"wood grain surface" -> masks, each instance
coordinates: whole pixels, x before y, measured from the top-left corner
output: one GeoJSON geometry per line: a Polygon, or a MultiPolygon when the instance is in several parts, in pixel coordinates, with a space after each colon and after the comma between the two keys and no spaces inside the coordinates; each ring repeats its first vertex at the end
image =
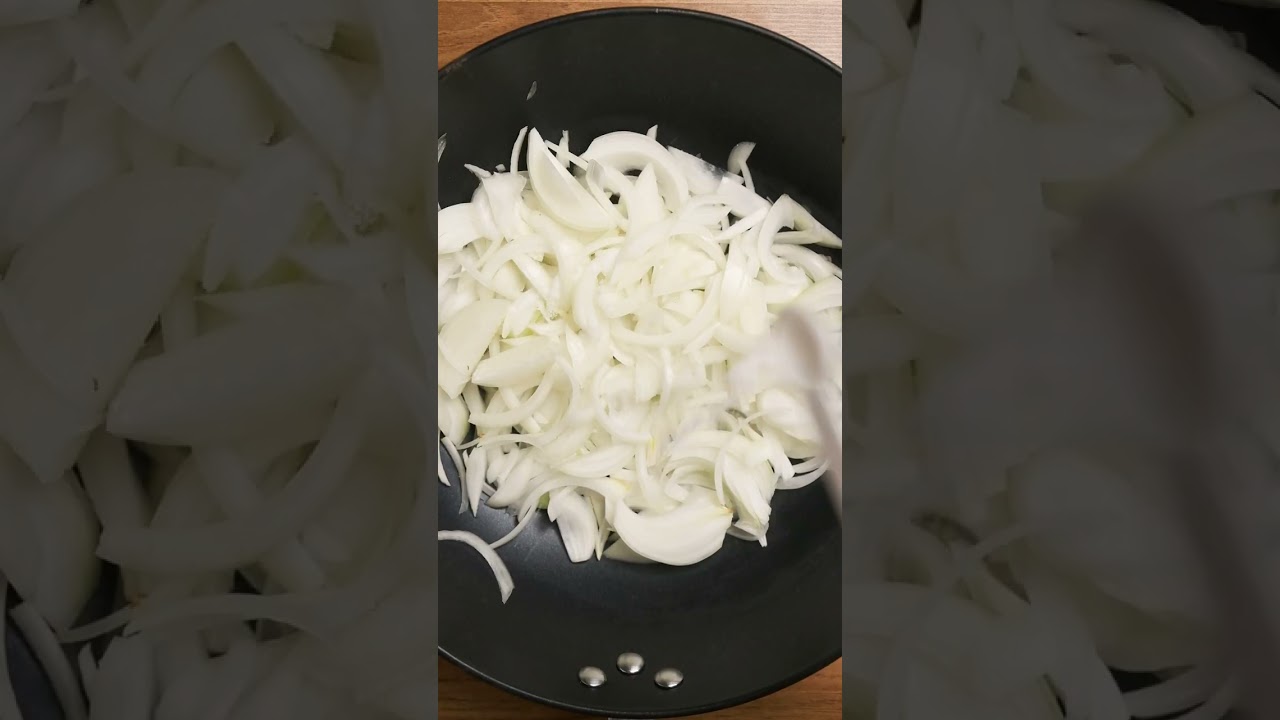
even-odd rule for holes
{"type": "Polygon", "coordinates": [[[834,0],[706,0],[699,2],[588,0],[439,0],[438,58],[440,67],[480,44],[519,27],[568,13],[604,8],[643,5],[702,10],[732,17],[768,28],[808,46],[839,64],[842,50],[842,35],[839,3],[834,0]]]}
{"type": "MultiPolygon", "coordinates": [[[[840,5],[836,0],[712,0],[700,2],[621,2],[611,0],[439,0],[438,64],[442,66],[478,45],[524,25],[565,14],[594,9],[640,5],[695,9],[726,15],[774,30],[816,50],[839,64],[842,48],[840,5]]],[[[548,708],[519,699],[474,678],[442,659],[439,664],[439,720],[575,720],[583,716],[548,708]]],[[[809,678],[784,690],[744,706],[701,716],[705,720],[835,720],[841,716],[842,688],[840,661],[809,678]]]]}

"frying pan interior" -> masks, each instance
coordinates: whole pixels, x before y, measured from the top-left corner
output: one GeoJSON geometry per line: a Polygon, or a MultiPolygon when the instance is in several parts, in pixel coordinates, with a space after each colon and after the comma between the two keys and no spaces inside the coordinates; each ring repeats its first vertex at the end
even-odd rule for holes
{"type": "MultiPolygon", "coordinates": [[[[767,547],[729,538],[722,552],[692,567],[638,566],[604,560],[571,565],[555,529],[543,516],[502,552],[517,586],[508,604],[502,605],[488,567],[468,547],[447,543],[440,547],[440,651],[461,666],[511,691],[550,704],[611,717],[655,717],[694,714],[753,699],[802,678],[835,660],[840,654],[840,528],[819,483],[803,490],[777,493],[767,547]],[[630,678],[616,670],[616,658],[624,651],[642,654],[647,666],[630,678]],[[675,690],[657,688],[653,674],[663,668],[679,668],[686,680],[675,690]],[[578,670],[586,665],[606,670],[607,683],[593,690],[579,683],[578,670]]],[[[714,16],[675,11],[628,10],[572,16],[523,30],[474,51],[440,72],[440,131],[448,137],[438,176],[442,206],[468,201],[477,183],[462,163],[490,168],[507,163],[519,128],[530,125],[554,141],[566,130],[577,153],[593,138],[608,131],[658,129],[658,139],[724,167],[729,150],[741,140],[758,143],[749,163],[760,192],[773,199],[786,192],[809,208],[827,227],[840,228],[840,70],[810,52],[759,29],[714,16]]],[[[482,509],[478,518],[460,513],[456,470],[445,464],[454,482],[440,493],[440,528],[471,530],[490,540],[504,535],[515,523],[506,512],[482,509]]]]}

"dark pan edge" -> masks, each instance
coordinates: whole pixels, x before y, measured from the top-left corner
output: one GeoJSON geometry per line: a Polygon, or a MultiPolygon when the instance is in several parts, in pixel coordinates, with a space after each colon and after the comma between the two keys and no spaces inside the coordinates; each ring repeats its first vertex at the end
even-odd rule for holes
{"type": "Polygon", "coordinates": [[[442,80],[458,70],[474,58],[520,37],[547,27],[587,20],[603,16],[619,16],[672,15],[735,27],[760,35],[814,60],[836,75],[842,75],[842,68],[815,50],[777,32],[730,16],[690,9],[649,6],[635,6],[575,12],[541,21],[518,28],[475,47],[438,70],[438,80],[442,80]]]}
{"type": "MultiPolygon", "coordinates": [[[[822,659],[814,665],[771,685],[756,689],[749,693],[716,703],[680,709],[678,716],[664,712],[651,713],[610,711],[609,716],[613,718],[647,720],[705,714],[743,705],[775,693],[809,678],[841,658],[843,653],[839,649],[832,656],[822,659]]],[[[516,696],[547,706],[571,712],[600,715],[602,711],[585,706],[556,702],[514,687],[473,668],[442,648],[438,648],[439,656],[476,678],[516,696]]]]}
{"type": "MultiPolygon", "coordinates": [[[[636,6],[583,11],[559,16],[521,27],[477,46],[438,70],[438,81],[459,70],[472,59],[525,35],[547,27],[584,21],[603,16],[624,16],[671,15],[734,27],[766,38],[806,57],[838,76],[843,74],[841,67],[812,49],[772,30],[728,16],[703,11],[651,6],[636,6]]],[[[835,652],[798,672],[775,683],[716,703],[680,709],[681,715],[697,715],[739,706],[778,692],[812,676],[841,658],[843,649],[838,645],[835,652]]],[[[438,655],[470,675],[515,696],[547,706],[572,712],[599,714],[598,710],[584,706],[557,702],[509,685],[468,665],[442,647],[438,647],[438,655]]],[[[666,712],[614,712],[611,717],[646,720],[673,716],[666,712]]]]}

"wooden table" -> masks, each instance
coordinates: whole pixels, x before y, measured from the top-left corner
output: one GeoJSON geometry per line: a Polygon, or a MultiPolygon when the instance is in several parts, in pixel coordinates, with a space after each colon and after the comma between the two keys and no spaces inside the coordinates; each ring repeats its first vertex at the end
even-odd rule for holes
{"type": "Polygon", "coordinates": [[[480,44],[513,29],[542,20],[573,12],[611,7],[644,5],[703,10],[733,17],[771,29],[810,47],[839,64],[841,59],[842,39],[840,4],[834,0],[705,0],[701,2],[679,2],[644,0],[621,2],[612,0],[439,0],[439,62],[441,66],[480,44]]]}
{"type": "MultiPolygon", "coordinates": [[[[649,5],[705,10],[751,22],[791,37],[839,63],[842,46],[840,4],[835,0],[709,0],[702,2],[672,2],[597,0],[439,0],[439,61],[440,67],[474,47],[517,27],[568,13],[616,6],[649,5]]],[[[442,659],[439,664],[439,720],[572,720],[581,716],[536,705],[509,695],[470,676],[442,659]]],[[[841,662],[837,662],[814,676],[790,688],[744,706],[702,716],[706,720],[834,720],[841,716],[842,695],[841,662]]]]}

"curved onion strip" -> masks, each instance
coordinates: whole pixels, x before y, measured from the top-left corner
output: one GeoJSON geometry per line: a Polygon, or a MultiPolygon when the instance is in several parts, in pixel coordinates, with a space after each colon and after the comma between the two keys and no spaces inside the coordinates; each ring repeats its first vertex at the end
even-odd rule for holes
{"type": "Polygon", "coordinates": [[[87,720],[88,714],[76,673],[69,659],[60,646],[56,635],[32,605],[23,602],[10,610],[9,614],[15,625],[28,641],[53,687],[59,703],[67,720],[87,720]]]}
{"type": "Polygon", "coordinates": [[[473,533],[457,531],[439,531],[438,540],[462,542],[470,546],[480,553],[492,570],[498,583],[503,604],[508,600],[514,589],[514,583],[505,564],[490,545],[485,542],[473,533]]]}

